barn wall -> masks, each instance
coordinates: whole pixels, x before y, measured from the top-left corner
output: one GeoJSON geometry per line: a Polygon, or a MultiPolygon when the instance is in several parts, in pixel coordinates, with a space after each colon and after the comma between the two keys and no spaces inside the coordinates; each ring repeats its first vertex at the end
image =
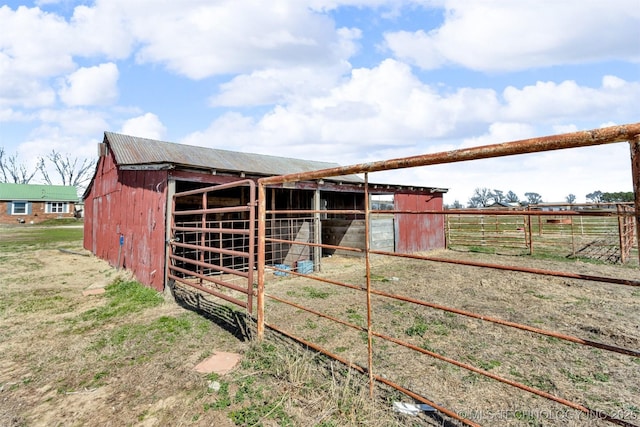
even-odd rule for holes
{"type": "Polygon", "coordinates": [[[161,291],[164,285],[165,235],[166,191],[167,171],[121,171],[117,169],[111,155],[101,157],[97,166],[97,172],[88,196],[85,200],[85,222],[84,247],[100,258],[107,260],[113,266],[122,267],[132,272],[138,281],[161,291]],[[122,237],[123,245],[119,245],[122,237]]]}
{"type": "MultiPolygon", "coordinates": [[[[321,221],[322,225],[322,243],[325,244],[355,248],[365,250],[365,220],[328,219],[321,221]]],[[[370,245],[371,249],[393,252],[394,248],[393,218],[372,218],[370,232],[370,245]]],[[[324,249],[325,254],[334,254],[353,256],[361,256],[363,253],[340,250],[324,249]]]]}
{"type": "MultiPolygon", "coordinates": [[[[410,253],[445,248],[444,216],[435,214],[398,214],[396,217],[396,251],[400,253],[410,253]]],[[[441,193],[435,193],[431,195],[407,194],[396,194],[394,198],[395,210],[401,210],[419,211],[430,210],[442,210],[443,202],[443,198],[441,193]]]]}

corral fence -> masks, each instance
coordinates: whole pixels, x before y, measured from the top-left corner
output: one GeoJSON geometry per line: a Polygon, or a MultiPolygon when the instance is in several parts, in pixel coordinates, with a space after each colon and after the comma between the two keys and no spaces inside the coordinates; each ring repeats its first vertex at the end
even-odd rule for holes
{"type": "Polygon", "coordinates": [[[533,254],[572,258],[586,258],[611,263],[628,263],[632,250],[637,246],[632,203],[591,203],[589,204],[556,204],[530,205],[512,209],[508,212],[498,211],[494,208],[450,210],[446,217],[446,237],[447,247],[451,249],[515,255],[533,254]]]}
{"type": "MultiPolygon", "coordinates": [[[[590,425],[606,422],[627,426],[640,417],[637,401],[637,382],[625,393],[614,382],[612,370],[632,379],[637,378],[640,355],[637,324],[614,340],[614,333],[598,334],[607,324],[584,328],[585,319],[575,318],[576,333],[563,332],[553,324],[534,317],[523,320],[510,304],[516,302],[498,294],[495,298],[501,309],[473,306],[473,295],[480,296],[484,290],[475,286],[457,289],[459,282],[433,266],[446,266],[468,268],[460,277],[474,277],[489,269],[513,279],[517,286],[527,286],[536,280],[559,279],[553,286],[580,287],[586,292],[593,286],[596,293],[625,292],[640,295],[636,269],[624,277],[491,263],[481,260],[459,260],[430,253],[405,253],[370,248],[371,219],[392,216],[454,215],[443,211],[421,210],[372,210],[367,202],[364,209],[342,210],[343,214],[363,216],[365,229],[364,247],[338,246],[311,239],[303,242],[285,238],[274,238],[268,231],[270,222],[286,216],[319,217],[328,213],[320,208],[281,212],[268,207],[265,199],[270,186],[354,174],[364,174],[364,197],[369,198],[369,175],[375,172],[629,141],[635,205],[618,213],[624,224],[626,242],[632,242],[630,223],[638,230],[640,195],[640,123],[627,125],[330,169],[261,179],[258,183],[257,334],[262,339],[266,329],[278,332],[369,376],[371,395],[378,384],[395,389],[415,401],[429,405],[440,413],[468,425],[480,425],[478,420],[499,426],[511,422],[541,422],[540,415],[517,409],[497,419],[500,402],[486,400],[494,387],[506,387],[499,400],[521,393],[526,404],[533,404],[528,398],[540,400],[579,418],[566,418],[559,425],[578,419],[590,425]],[[361,255],[340,262],[337,257],[322,260],[322,267],[303,272],[268,263],[268,249],[280,244],[299,245],[361,255]],[[595,384],[593,378],[553,365],[565,362],[576,368],[592,360],[599,367],[610,361],[612,368],[599,374],[598,384],[619,395],[610,399],[593,397],[586,391],[595,384]],[[457,387],[467,399],[474,398],[486,417],[474,417],[459,393],[452,402],[445,397],[457,387]],[[535,362],[531,373],[517,364],[521,355],[534,359],[557,358],[548,362],[535,362]],[[458,345],[469,350],[465,358],[451,354],[445,345],[459,341],[458,345]],[[561,376],[577,386],[569,391],[560,391],[561,376]],[[580,358],[564,361],[568,350],[580,352],[580,358]],[[512,359],[498,370],[500,356],[512,359]],[[482,356],[501,346],[501,355],[482,356]],[[442,282],[438,291],[431,280],[442,282]],[[465,344],[464,340],[482,336],[465,344]],[[557,371],[557,377],[547,375],[557,371]]],[[[495,211],[490,220],[484,217],[485,229],[507,227],[525,233],[514,239],[514,245],[530,248],[534,233],[548,235],[555,227],[566,226],[564,218],[570,218],[572,230],[581,215],[565,212],[560,216],[530,209],[523,212],[495,211]],[[559,219],[559,223],[547,222],[545,218],[559,219]],[[538,230],[532,229],[539,217],[538,230]]],[[[620,316],[629,316],[639,311],[637,298],[621,309],[620,316]]],[[[573,304],[559,306],[558,312],[587,303],[589,299],[578,293],[573,304]]],[[[546,297],[535,288],[530,288],[530,297],[544,305],[546,297]]],[[[479,279],[481,285],[491,279],[479,279]]]]}
{"type": "Polygon", "coordinates": [[[168,254],[168,278],[172,283],[194,288],[244,308],[251,314],[253,306],[253,288],[254,278],[256,227],[255,209],[256,185],[251,179],[176,193],[172,200],[171,241],[170,250],[168,254]],[[232,206],[220,206],[218,195],[231,191],[239,191],[247,196],[244,204],[232,206]]]}

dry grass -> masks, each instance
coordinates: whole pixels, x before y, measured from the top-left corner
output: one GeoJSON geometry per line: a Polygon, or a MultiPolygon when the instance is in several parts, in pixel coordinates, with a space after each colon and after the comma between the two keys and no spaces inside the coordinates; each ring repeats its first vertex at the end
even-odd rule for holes
{"type": "Polygon", "coordinates": [[[248,336],[251,326],[243,314],[194,292],[176,292],[178,302],[139,292],[126,276],[96,258],[58,251],[60,247],[83,253],[80,241],[60,243],[31,239],[24,233],[20,242],[11,238],[11,230],[0,228],[0,272],[0,426],[120,426],[213,425],[217,426],[282,425],[352,426],[359,425],[403,425],[404,421],[391,411],[389,401],[370,400],[365,378],[274,335],[263,345],[252,342],[248,336]],[[224,376],[199,374],[192,368],[215,351],[237,352],[243,355],[239,368],[224,376]],[[82,290],[113,284],[105,295],[83,296],[82,290]],[[136,300],[139,304],[127,305],[126,300],[136,300]]]}
{"type": "MultiPolygon", "coordinates": [[[[640,419],[640,406],[636,397],[640,394],[640,359],[485,322],[464,316],[374,295],[372,300],[373,326],[375,331],[505,378],[632,422],[640,419]]],[[[640,349],[640,291],[633,287],[445,264],[407,260],[375,259],[371,278],[375,289],[424,300],[436,304],[634,350],[640,349]]],[[[438,359],[412,351],[377,337],[374,344],[374,371],[435,402],[484,424],[493,425],[499,420],[500,425],[566,425],[568,419],[595,425],[610,425],[600,420],[588,420],[581,413],[438,359]]],[[[367,366],[366,334],[271,300],[267,307],[267,320],[358,364],[367,366]]],[[[267,291],[356,325],[366,326],[366,302],[364,292],[291,277],[270,282],[267,291]]],[[[560,260],[538,260],[527,257],[499,257],[479,254],[442,251],[438,256],[469,259],[638,280],[638,268],[560,260]]],[[[365,281],[363,260],[333,258],[324,260],[322,275],[361,286],[365,281]]]]}
{"type": "MultiPolygon", "coordinates": [[[[437,417],[405,417],[390,411],[392,400],[412,400],[380,387],[372,401],[366,377],[270,332],[264,345],[251,342],[252,321],[226,304],[187,289],[176,289],[176,300],[154,300],[155,296],[136,296],[146,308],[123,307],[114,294],[82,297],[83,290],[129,279],[97,258],[58,251],[59,246],[81,253],[79,241],[29,243],[22,237],[7,249],[3,244],[11,239],[7,230],[0,231],[0,425],[114,425],[160,426],[169,425],[297,425],[333,426],[458,425],[437,417]],[[226,376],[197,374],[193,367],[216,350],[242,353],[242,365],[226,376]]],[[[562,341],[382,297],[373,298],[374,330],[492,373],[621,417],[639,425],[640,359],[562,341]]],[[[640,292],[636,288],[405,260],[374,259],[372,275],[374,288],[636,350],[640,347],[640,292]]],[[[607,425],[446,362],[414,352],[375,337],[374,371],[484,425],[607,425]]],[[[366,335],[273,301],[267,304],[268,320],[320,345],[345,359],[366,367],[366,335]]],[[[268,291],[364,327],[366,320],[364,293],[291,277],[281,278],[269,275],[268,291]]],[[[543,268],[638,279],[637,268],[574,262],[444,252],[442,256],[521,264],[543,268]]],[[[364,280],[363,260],[336,257],[325,260],[322,276],[362,285],[364,280]]]]}

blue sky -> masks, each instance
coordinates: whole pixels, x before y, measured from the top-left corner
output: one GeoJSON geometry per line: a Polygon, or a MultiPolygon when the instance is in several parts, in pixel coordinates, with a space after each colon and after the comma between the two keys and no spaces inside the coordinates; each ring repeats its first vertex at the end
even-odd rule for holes
{"type": "MultiPolygon", "coordinates": [[[[6,2],[0,8],[0,146],[29,166],[52,149],[78,157],[94,157],[104,130],[181,143],[250,152],[329,161],[346,165],[640,121],[640,0],[364,0],[191,0],[179,1],[121,0],[73,1],[6,2]]],[[[582,202],[589,191],[632,191],[628,147],[624,144],[473,162],[372,175],[370,181],[450,188],[444,202],[467,202],[476,187],[513,191],[524,199],[524,192],[538,192],[546,202],[562,201],[571,192],[582,202]]]]}

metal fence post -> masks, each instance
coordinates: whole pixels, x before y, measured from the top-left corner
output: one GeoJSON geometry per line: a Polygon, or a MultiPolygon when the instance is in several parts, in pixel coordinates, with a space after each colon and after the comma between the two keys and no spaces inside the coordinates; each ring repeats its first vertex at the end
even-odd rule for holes
{"type": "Polygon", "coordinates": [[[636,135],[633,139],[629,141],[630,146],[631,160],[632,182],[633,180],[634,200],[635,222],[637,244],[639,247],[638,254],[640,262],[640,135],[636,135]]]}
{"type": "Polygon", "coordinates": [[[260,341],[264,339],[265,320],[264,317],[264,291],[266,252],[266,187],[259,179],[258,184],[258,255],[257,272],[258,276],[257,297],[257,336],[260,341]]]}

